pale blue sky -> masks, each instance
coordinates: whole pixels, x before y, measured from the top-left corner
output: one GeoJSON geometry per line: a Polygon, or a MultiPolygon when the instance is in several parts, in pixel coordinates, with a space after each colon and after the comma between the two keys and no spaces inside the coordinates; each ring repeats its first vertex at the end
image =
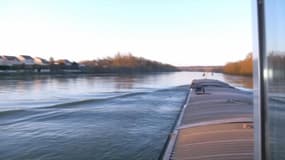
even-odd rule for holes
{"type": "Polygon", "coordinates": [[[66,58],[76,61],[106,57],[114,55],[119,51],[123,53],[130,52],[135,55],[175,65],[222,65],[227,62],[244,58],[247,53],[252,51],[251,24],[251,0],[39,0],[0,0],[0,54],[12,55],[27,54],[34,56],[39,56],[46,58],[53,57],[57,59],[62,58],[66,58]]]}

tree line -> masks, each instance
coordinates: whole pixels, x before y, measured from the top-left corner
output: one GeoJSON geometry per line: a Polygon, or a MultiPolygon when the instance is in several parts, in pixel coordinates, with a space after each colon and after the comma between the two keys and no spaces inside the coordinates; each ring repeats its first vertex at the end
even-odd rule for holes
{"type": "Polygon", "coordinates": [[[153,72],[163,72],[178,71],[178,69],[172,65],[160,63],[160,62],[150,60],[140,57],[136,57],[129,53],[130,54],[124,54],[118,53],[113,57],[109,57],[101,59],[93,60],[89,60],[80,62],[80,63],[86,65],[85,70],[86,72],[105,73],[134,73],[153,72]]]}
{"type": "Polygon", "coordinates": [[[226,64],[223,69],[224,73],[229,74],[235,75],[252,76],[253,72],[253,66],[252,53],[249,53],[244,60],[242,60],[235,62],[231,62],[226,64]]]}

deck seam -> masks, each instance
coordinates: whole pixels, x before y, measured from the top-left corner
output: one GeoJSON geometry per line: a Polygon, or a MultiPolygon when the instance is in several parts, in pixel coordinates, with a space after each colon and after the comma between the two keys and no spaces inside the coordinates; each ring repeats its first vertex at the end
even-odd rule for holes
{"type": "Polygon", "coordinates": [[[189,91],[186,101],[186,102],[183,106],[182,110],[179,115],[179,118],[172,133],[171,132],[171,137],[167,146],[167,148],[164,154],[162,159],[164,160],[168,160],[172,159],[171,157],[173,156],[174,146],[176,145],[177,139],[179,128],[179,127],[181,124],[184,114],[184,113],[186,109],[189,104],[192,92],[192,90],[190,87],[189,91]]]}

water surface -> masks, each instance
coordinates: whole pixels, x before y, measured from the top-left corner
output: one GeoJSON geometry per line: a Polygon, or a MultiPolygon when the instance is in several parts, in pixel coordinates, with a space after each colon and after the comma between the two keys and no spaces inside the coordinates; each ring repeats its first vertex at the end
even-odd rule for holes
{"type": "MultiPolygon", "coordinates": [[[[35,76],[5,76],[0,77],[0,159],[19,160],[34,160],[38,159],[45,160],[59,160],[118,159],[157,159],[160,154],[168,136],[186,97],[191,81],[197,78],[204,78],[202,73],[196,72],[175,72],[173,73],[150,74],[136,75],[87,75],[35,76]]],[[[207,78],[211,78],[225,81],[236,87],[250,87],[246,84],[252,80],[245,77],[231,76],[216,73],[207,75],[207,78]]]]}

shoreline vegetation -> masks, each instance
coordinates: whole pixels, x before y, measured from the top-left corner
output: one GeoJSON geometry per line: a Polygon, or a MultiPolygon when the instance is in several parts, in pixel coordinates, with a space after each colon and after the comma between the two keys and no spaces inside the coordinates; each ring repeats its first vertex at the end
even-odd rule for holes
{"type": "Polygon", "coordinates": [[[248,76],[252,76],[253,74],[253,68],[252,53],[249,53],[244,60],[242,60],[234,62],[230,62],[223,66],[184,66],[178,67],[181,71],[202,72],[211,72],[227,74],[231,75],[248,76]]]}
{"type": "Polygon", "coordinates": [[[140,74],[144,73],[167,72],[185,71],[196,72],[212,72],[233,75],[248,76],[252,76],[253,70],[252,53],[249,53],[244,60],[234,62],[230,62],[223,66],[182,66],[178,67],[171,65],[151,60],[146,59],[142,57],[138,57],[134,56],[130,53],[126,54],[117,53],[114,57],[108,57],[99,59],[80,61],[82,62],[71,62],[67,60],[57,60],[57,61],[52,58],[48,61],[44,60],[46,64],[40,63],[42,64],[33,63],[27,64],[23,63],[19,63],[15,65],[0,65],[0,74],[16,75],[27,74],[88,74],[140,74]]]}
{"type": "Polygon", "coordinates": [[[131,54],[121,55],[123,54],[117,53],[113,58],[109,57],[102,59],[82,61],[83,62],[79,62],[85,66],[86,66],[84,71],[88,73],[139,73],[160,72],[168,72],[179,71],[177,67],[167,64],[166,64],[159,62],[150,60],[140,57],[136,57],[131,54]]]}
{"type": "Polygon", "coordinates": [[[248,54],[244,60],[241,60],[236,62],[232,62],[228,63],[224,66],[223,71],[226,74],[235,75],[248,76],[252,76],[253,74],[253,64],[252,53],[248,53],[248,54]]]}
{"type": "Polygon", "coordinates": [[[84,74],[97,74],[112,73],[117,74],[140,73],[163,72],[168,72],[179,71],[179,69],[174,66],[150,60],[140,57],[136,57],[131,54],[123,54],[117,53],[114,57],[110,57],[94,60],[88,60],[77,63],[78,62],[67,62],[67,60],[63,61],[55,61],[52,57],[45,65],[41,65],[34,63],[27,64],[23,63],[14,65],[0,65],[0,74],[67,74],[71,73],[84,74]]]}

